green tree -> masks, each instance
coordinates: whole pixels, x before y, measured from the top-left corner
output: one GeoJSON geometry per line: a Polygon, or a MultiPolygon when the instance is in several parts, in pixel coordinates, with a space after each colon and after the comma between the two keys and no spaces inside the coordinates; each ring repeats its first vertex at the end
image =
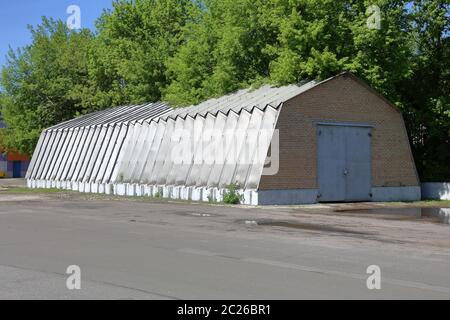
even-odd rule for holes
{"type": "Polygon", "coordinates": [[[272,4],[271,1],[261,0],[206,0],[197,3],[196,7],[191,11],[191,20],[183,29],[183,43],[174,57],[167,60],[168,72],[171,82],[164,95],[165,100],[175,105],[185,105],[198,102],[213,96],[219,96],[240,88],[268,78],[271,53],[265,51],[267,45],[276,42],[276,29],[264,18],[272,4]]]}
{"type": "Polygon", "coordinates": [[[77,93],[79,87],[86,85],[87,77],[87,55],[93,36],[89,30],[83,30],[79,32],[71,31],[63,22],[43,18],[42,23],[35,28],[29,27],[32,37],[32,43],[24,48],[16,51],[10,50],[7,64],[3,67],[0,80],[2,91],[0,98],[1,111],[8,126],[5,134],[7,146],[22,152],[31,154],[43,129],[57,123],[71,119],[78,113],[82,111],[81,101],[77,93]]]}
{"type": "Polygon", "coordinates": [[[133,103],[137,104],[161,99],[161,92],[168,84],[165,65],[168,58],[173,56],[180,43],[180,32],[189,16],[189,10],[192,5],[190,0],[120,0],[113,3],[113,9],[104,12],[97,22],[98,35],[93,44],[89,57],[89,86],[84,87],[80,95],[83,101],[83,105],[86,110],[98,110],[115,105],[133,103]]]}
{"type": "Polygon", "coordinates": [[[89,30],[71,31],[62,23],[46,19],[35,29],[31,28],[32,44],[16,52],[10,51],[8,63],[2,70],[0,100],[5,119],[9,126],[4,136],[8,146],[30,153],[42,129],[80,114],[122,104],[136,104],[163,99],[175,106],[189,105],[211,97],[223,95],[240,88],[268,82],[278,85],[295,83],[305,79],[323,79],[343,71],[352,71],[364,79],[401,109],[405,116],[420,174],[423,180],[450,180],[450,112],[449,108],[450,86],[449,17],[449,3],[444,0],[151,0],[116,0],[112,9],[103,13],[97,23],[97,34],[92,34],[89,30]],[[381,19],[380,28],[369,28],[367,8],[374,5],[380,7],[381,19]]]}
{"type": "Polygon", "coordinates": [[[413,68],[412,75],[397,87],[398,91],[405,106],[404,113],[407,120],[408,130],[410,134],[417,166],[422,179],[426,181],[450,181],[450,62],[450,4],[444,0],[418,0],[413,2],[411,14],[412,33],[414,37],[413,68]]]}
{"type": "Polygon", "coordinates": [[[345,70],[353,71],[368,81],[377,89],[398,101],[395,88],[397,82],[408,77],[410,73],[410,47],[411,37],[408,31],[408,16],[406,12],[407,1],[388,0],[368,1],[319,0],[206,0],[198,6],[193,19],[183,30],[183,42],[174,58],[169,59],[168,68],[171,82],[165,93],[165,99],[175,104],[184,105],[197,102],[210,97],[221,95],[248,85],[269,81],[279,85],[299,82],[305,79],[323,79],[345,70]],[[375,3],[380,7],[382,14],[382,28],[373,30],[367,27],[367,18],[366,9],[375,3]]]}

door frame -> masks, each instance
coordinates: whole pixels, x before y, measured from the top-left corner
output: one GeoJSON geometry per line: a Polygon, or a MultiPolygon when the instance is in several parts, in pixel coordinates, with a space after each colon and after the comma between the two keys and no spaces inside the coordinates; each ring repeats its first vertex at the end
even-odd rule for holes
{"type": "MultiPolygon", "coordinates": [[[[317,201],[319,203],[321,203],[319,196],[320,194],[319,166],[319,127],[322,126],[347,127],[353,127],[368,128],[372,129],[372,138],[373,140],[373,130],[377,128],[374,124],[364,123],[342,122],[336,121],[336,122],[324,120],[318,120],[313,122],[313,126],[315,129],[315,136],[316,142],[315,140],[316,154],[316,174],[317,196],[318,194],[317,201]]],[[[371,171],[370,172],[370,185],[371,191],[373,186],[373,161],[372,157],[373,153],[372,154],[373,148],[373,141],[372,139],[369,152],[370,164],[371,171]]],[[[372,199],[372,191],[370,192],[371,197],[372,199]]],[[[345,203],[347,200],[344,200],[345,203]]]]}
{"type": "Polygon", "coordinates": [[[376,126],[371,124],[365,123],[356,123],[336,122],[329,122],[331,121],[326,122],[314,121],[314,124],[317,129],[319,125],[324,126],[335,126],[354,127],[372,128],[375,129],[376,127],[376,126]]]}

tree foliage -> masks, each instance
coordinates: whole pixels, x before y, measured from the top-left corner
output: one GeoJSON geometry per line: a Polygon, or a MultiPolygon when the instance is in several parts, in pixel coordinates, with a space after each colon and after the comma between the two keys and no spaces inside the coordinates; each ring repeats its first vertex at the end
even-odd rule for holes
{"type": "Polygon", "coordinates": [[[189,0],[139,0],[131,1],[121,0],[113,3],[113,9],[102,14],[97,23],[98,35],[92,44],[89,59],[89,85],[82,94],[83,105],[86,110],[95,110],[126,103],[142,103],[161,99],[161,92],[168,84],[165,65],[168,58],[174,55],[180,43],[180,36],[181,30],[189,16],[189,9],[192,5],[189,0]]]}
{"type": "Polygon", "coordinates": [[[8,126],[6,130],[7,145],[19,151],[31,153],[42,129],[64,120],[68,120],[81,111],[81,101],[77,97],[77,89],[86,85],[87,81],[87,54],[90,42],[94,35],[88,30],[84,30],[78,33],[70,31],[64,23],[44,18],[41,24],[35,28],[29,27],[32,37],[32,44],[16,52],[10,50],[7,64],[2,70],[1,82],[2,88],[1,99],[2,113],[8,126]]]}
{"type": "Polygon", "coordinates": [[[444,0],[151,0],[118,0],[113,3],[113,9],[104,12],[98,20],[96,35],[87,30],[76,32],[68,30],[63,23],[44,18],[42,24],[31,30],[33,38],[30,45],[9,55],[9,61],[3,69],[1,80],[1,103],[8,126],[7,144],[23,151],[31,152],[41,129],[80,114],[128,103],[134,104],[163,99],[175,106],[188,105],[244,87],[270,83],[278,85],[296,83],[304,79],[323,79],[343,71],[351,71],[361,77],[400,108],[404,114],[421,177],[426,180],[450,180],[450,122],[449,91],[450,86],[449,3],[444,0]],[[374,5],[380,8],[381,24],[379,29],[368,28],[367,22],[370,14],[366,9],[374,5]]]}

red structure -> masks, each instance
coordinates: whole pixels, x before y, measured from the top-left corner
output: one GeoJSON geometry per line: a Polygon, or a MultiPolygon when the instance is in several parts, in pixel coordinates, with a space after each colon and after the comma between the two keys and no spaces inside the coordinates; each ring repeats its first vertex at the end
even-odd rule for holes
{"type": "MultiPolygon", "coordinates": [[[[20,178],[25,177],[30,161],[29,156],[12,151],[7,152],[4,150],[0,149],[0,178],[20,178]]],[[[1,113],[0,115],[0,130],[6,128],[5,124],[2,120],[1,113]]]]}

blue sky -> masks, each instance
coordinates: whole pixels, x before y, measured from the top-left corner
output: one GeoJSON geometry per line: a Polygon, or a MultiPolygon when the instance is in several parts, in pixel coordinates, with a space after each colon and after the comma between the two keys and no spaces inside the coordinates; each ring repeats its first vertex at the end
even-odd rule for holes
{"type": "Polygon", "coordinates": [[[82,27],[93,29],[95,21],[100,15],[104,8],[111,8],[112,0],[0,0],[0,66],[6,62],[5,57],[8,51],[9,46],[15,49],[26,45],[30,43],[30,34],[27,28],[27,24],[36,25],[41,22],[41,17],[45,16],[66,21],[69,16],[66,12],[68,6],[73,5],[78,5],[81,10],[81,21],[82,27]]]}

